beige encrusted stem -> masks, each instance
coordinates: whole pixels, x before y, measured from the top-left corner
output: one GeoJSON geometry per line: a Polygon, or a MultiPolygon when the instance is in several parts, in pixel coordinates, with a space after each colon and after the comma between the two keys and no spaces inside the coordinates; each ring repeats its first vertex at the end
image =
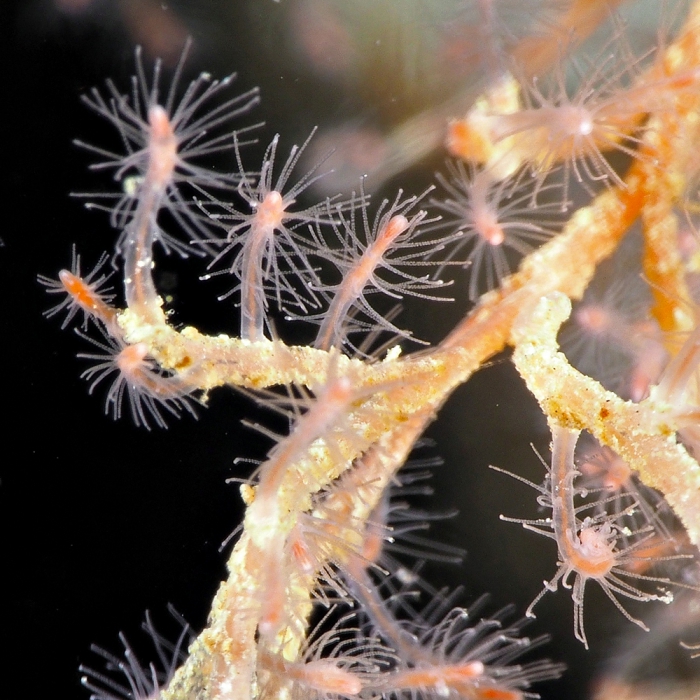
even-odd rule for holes
{"type": "Polygon", "coordinates": [[[700,92],[697,88],[696,68],[700,57],[700,32],[698,26],[700,11],[697,5],[691,12],[686,24],[689,30],[684,32],[663,56],[658,65],[659,79],[678,74],[679,87],[672,109],[668,109],[650,119],[646,129],[647,154],[640,164],[644,174],[644,203],[642,214],[644,237],[644,274],[652,286],[654,301],[652,312],[662,329],[672,338],[672,332],[690,331],[695,324],[690,302],[691,298],[685,279],[685,271],[678,244],[678,204],[687,186],[686,178],[692,159],[696,159],[697,143],[700,133],[700,122],[697,118],[700,108],[700,92]],[[689,85],[684,85],[684,76],[688,76],[689,85]]]}
{"type": "MultiPolygon", "coordinates": [[[[485,296],[479,304],[434,351],[405,358],[390,359],[371,365],[344,357],[338,359],[337,372],[351,372],[358,383],[367,387],[400,380],[410,385],[426,373],[433,376],[429,402],[434,402],[434,392],[443,394],[442,400],[486,361],[505,347],[514,319],[524,306],[531,305],[542,295],[558,289],[573,297],[582,295],[599,262],[612,253],[629,226],[638,215],[641,207],[640,187],[634,167],[627,179],[628,189],[618,188],[603,192],[592,204],[577,211],[562,234],[526,259],[518,272],[505,280],[502,288],[485,296]]],[[[259,388],[292,383],[311,386],[323,381],[328,367],[328,353],[309,347],[290,347],[279,341],[263,341],[252,343],[227,336],[207,337],[191,327],[179,332],[167,326],[144,327],[127,311],[119,317],[129,342],[148,342],[150,353],[163,368],[177,371],[181,379],[204,391],[223,385],[259,388]]]]}
{"type": "Polygon", "coordinates": [[[674,427],[663,420],[665,406],[655,405],[650,398],[638,404],[623,400],[613,393],[605,390],[599,383],[575,370],[559,350],[556,338],[558,330],[571,312],[571,302],[562,294],[554,294],[540,300],[533,312],[522,317],[513,330],[513,341],[516,345],[513,357],[515,365],[550,422],[572,429],[589,431],[602,443],[616,451],[639,475],[644,483],[661,491],[686,528],[692,542],[700,547],[700,466],[676,440],[674,427]]]}

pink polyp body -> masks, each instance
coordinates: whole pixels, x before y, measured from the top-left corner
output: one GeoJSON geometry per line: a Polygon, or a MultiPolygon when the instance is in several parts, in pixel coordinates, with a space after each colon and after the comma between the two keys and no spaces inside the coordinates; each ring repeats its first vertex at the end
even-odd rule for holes
{"type": "Polygon", "coordinates": [[[261,608],[258,626],[260,634],[268,638],[272,638],[279,632],[285,621],[285,615],[287,570],[283,563],[283,554],[281,544],[273,543],[271,547],[260,554],[267,562],[261,588],[261,608]]]}
{"type": "Polygon", "coordinates": [[[266,300],[263,284],[265,258],[275,246],[274,238],[275,232],[283,224],[286,207],[290,203],[285,203],[281,194],[275,190],[267,194],[256,208],[251,224],[242,260],[241,301],[241,338],[255,342],[264,339],[264,324],[266,300]]]}
{"type": "Polygon", "coordinates": [[[114,170],[114,179],[123,183],[121,195],[98,194],[107,204],[89,204],[111,212],[111,224],[122,231],[116,252],[124,258],[126,304],[144,322],[155,326],[164,322],[161,304],[152,277],[154,243],[160,242],[167,252],[176,251],[182,256],[214,251],[210,220],[187,192],[196,187],[199,197],[210,197],[209,191],[231,189],[241,181],[236,175],[216,173],[197,164],[201,157],[232,148],[229,121],[247,111],[258,101],[257,89],[230,99],[217,107],[206,109],[208,102],[230,84],[232,76],[218,81],[203,73],[188,85],[180,100],[176,100],[178,84],[191,42],[187,41],[168,90],[161,90],[161,61],[155,61],[151,81],[147,77],[139,47],[136,51],[137,72],[132,79],[132,89],[128,95],[121,94],[112,82],[108,82],[108,98],[95,89],[82,99],[91,109],[111,123],[118,131],[126,153],[120,154],[82,142],[76,143],[101,157],[93,168],[114,170]],[[179,223],[181,240],[167,232],[160,224],[160,213],[166,209],[172,214],[170,222],[179,223]]]}
{"type": "Polygon", "coordinates": [[[438,173],[438,180],[448,194],[447,198],[432,201],[439,210],[447,215],[436,227],[449,229],[459,233],[449,259],[460,260],[457,256],[462,249],[468,253],[462,262],[469,270],[469,298],[474,302],[483,291],[492,289],[512,271],[514,257],[521,257],[558,232],[567,203],[558,199],[561,188],[558,184],[535,184],[528,172],[520,169],[504,178],[498,163],[479,169],[476,165],[448,161],[449,179],[438,173]],[[557,201],[543,202],[538,197],[545,192],[557,195],[557,201]]]}
{"type": "Polygon", "coordinates": [[[474,697],[480,697],[474,681],[484,675],[484,663],[477,661],[461,664],[454,664],[436,665],[428,667],[418,667],[413,669],[400,671],[393,677],[389,679],[389,686],[404,689],[424,689],[435,688],[439,695],[449,696],[450,691],[455,691],[463,697],[472,697],[471,690],[474,697]]]}
{"type": "Polygon", "coordinates": [[[126,244],[124,254],[124,283],[127,306],[141,317],[144,322],[158,324],[162,319],[159,298],[152,276],[153,258],[152,248],[155,236],[155,218],[163,192],[150,190],[144,193],[135,214],[126,231],[126,244]]]}
{"type": "Polygon", "coordinates": [[[388,497],[383,497],[373,511],[366,526],[358,563],[361,561],[373,564],[378,562],[388,535],[389,530],[387,523],[389,512],[389,501],[388,497]]]}
{"type": "Polygon", "coordinates": [[[642,340],[629,381],[629,396],[632,401],[639,402],[647,396],[652,385],[657,382],[668,359],[668,353],[660,339],[654,337],[649,332],[646,339],[642,340]]]}
{"type": "Polygon", "coordinates": [[[186,391],[181,382],[175,378],[162,376],[154,371],[147,360],[148,348],[145,343],[138,343],[125,346],[117,356],[115,360],[117,367],[124,378],[131,386],[140,388],[140,390],[158,400],[176,399],[186,395],[186,391]]]}
{"type": "Polygon", "coordinates": [[[602,486],[606,491],[617,492],[629,486],[631,482],[632,474],[629,464],[606,446],[598,452],[588,457],[580,464],[579,469],[582,475],[593,484],[602,486]]]}
{"type": "Polygon", "coordinates": [[[349,377],[342,376],[334,379],[323,389],[309,411],[298,421],[292,433],[274,449],[270,459],[261,467],[260,480],[255,505],[271,499],[275,499],[280,484],[288,467],[301,457],[309,446],[333,427],[340,420],[356,392],[349,377]]]}
{"type": "Polygon", "coordinates": [[[577,324],[585,331],[594,336],[605,336],[611,334],[620,320],[617,315],[601,305],[588,304],[577,308],[574,313],[574,318],[577,324]]]}
{"type": "Polygon", "coordinates": [[[623,32],[619,30],[593,55],[564,57],[549,77],[537,77],[521,82],[522,95],[526,108],[512,113],[494,113],[489,115],[491,136],[497,143],[511,137],[514,150],[529,167],[541,183],[551,168],[559,163],[563,165],[566,194],[571,174],[587,191],[592,192],[591,184],[599,181],[620,186],[625,186],[619,174],[606,158],[605,153],[615,150],[636,158],[639,139],[639,126],[645,114],[654,114],[672,107],[679,91],[692,82],[691,73],[682,79],[655,79],[648,75],[642,80],[640,69],[648,54],[635,56],[623,32]],[[572,72],[581,80],[573,93],[569,89],[572,72]]]}
{"type": "Polygon", "coordinates": [[[160,190],[164,190],[172,180],[175,169],[178,164],[178,141],[166,110],[159,105],[154,105],[149,109],[148,116],[150,130],[148,148],[149,162],[146,180],[153,187],[160,190]]]}
{"type": "Polygon", "coordinates": [[[603,485],[606,490],[611,491],[618,491],[629,483],[632,477],[632,473],[628,463],[618,456],[617,458],[611,461],[607,472],[603,479],[603,485]]]}
{"type": "Polygon", "coordinates": [[[512,114],[493,116],[494,126],[493,132],[498,140],[510,137],[516,137],[516,148],[528,162],[548,169],[558,162],[575,159],[586,153],[586,140],[595,138],[596,125],[589,110],[582,107],[569,104],[558,106],[543,106],[537,109],[528,109],[512,114]]]}
{"type": "Polygon", "coordinates": [[[485,242],[492,246],[500,246],[505,240],[505,234],[503,228],[499,223],[497,219],[496,214],[493,210],[473,210],[473,220],[475,232],[484,239],[485,242]]]}
{"type": "Polygon", "coordinates": [[[439,661],[430,649],[423,647],[415,635],[403,627],[383,600],[366,569],[367,562],[363,561],[360,556],[351,557],[347,568],[348,580],[348,586],[351,592],[360,602],[363,608],[364,612],[404,662],[420,665],[431,670],[435,665],[439,665],[439,661]]]}
{"type": "Polygon", "coordinates": [[[194,387],[187,382],[183,375],[169,375],[162,372],[149,356],[148,346],[144,343],[126,344],[120,334],[121,330],[115,323],[113,329],[107,328],[102,329],[106,334],[114,331],[114,335],[106,335],[108,345],[80,334],[103,352],[99,353],[81,353],[79,357],[96,362],[93,366],[83,372],[81,376],[91,381],[90,393],[106,378],[117,373],[107,394],[105,409],[118,419],[122,413],[122,399],[128,398],[132,416],[137,424],[149,429],[152,422],[163,428],[167,427],[163,417],[162,408],[171,415],[178,417],[183,409],[195,416],[189,397],[194,387]]]}
{"type": "Polygon", "coordinates": [[[394,215],[382,228],[375,239],[367,248],[355,265],[346,273],[322,323],[317,338],[317,347],[328,350],[332,344],[333,338],[338,336],[337,330],[355,302],[362,294],[365,288],[371,280],[374,272],[381,263],[384,256],[395,241],[410,225],[408,219],[402,215],[394,215]]]}
{"type": "Polygon", "coordinates": [[[400,234],[408,228],[409,223],[406,217],[402,215],[394,215],[388,222],[377,238],[377,243],[381,242],[378,246],[378,251],[382,254],[386,251],[400,234]]]}
{"type": "Polygon", "coordinates": [[[148,351],[146,343],[137,343],[135,344],[126,346],[119,354],[116,359],[117,366],[122,374],[130,381],[134,383],[141,383],[145,366],[145,361],[148,351]]]}
{"type": "Polygon", "coordinates": [[[285,203],[281,194],[276,191],[272,191],[265,195],[261,203],[257,206],[255,214],[255,225],[267,229],[274,229],[279,227],[282,223],[286,209],[292,202],[285,203]]]}
{"type": "Polygon", "coordinates": [[[125,257],[125,289],[127,304],[149,322],[156,323],[160,321],[161,313],[158,295],[152,278],[153,254],[152,249],[157,236],[158,227],[156,220],[158,213],[166,199],[166,192],[172,181],[178,161],[178,141],[171,122],[165,109],[157,104],[148,110],[149,131],[147,152],[148,156],[148,165],[143,182],[140,186],[140,197],[138,206],[128,229],[125,257]]]}
{"type": "MultiPolygon", "coordinates": [[[[369,281],[374,271],[381,263],[383,257],[400,234],[408,228],[409,223],[405,216],[398,215],[391,218],[381,230],[375,241],[369,246],[354,268],[350,270],[344,279],[337,297],[341,299],[348,297],[357,298],[369,281]],[[342,288],[348,289],[344,295],[342,288]]],[[[345,303],[341,302],[344,308],[345,303]]]]}
{"type": "MultiPolygon", "coordinates": [[[[640,564],[647,566],[658,561],[687,558],[684,554],[657,555],[668,547],[677,552],[676,546],[654,510],[639,497],[622,510],[618,508],[614,514],[595,512],[579,520],[580,512],[615,501],[617,496],[605,497],[597,503],[589,503],[576,507],[573,500],[577,497],[585,497],[589,491],[574,484],[580,474],[598,479],[608,467],[596,463],[595,458],[583,463],[580,472],[575,467],[574,452],[580,431],[554,426],[552,430],[553,437],[552,458],[548,479],[542,487],[526,482],[541,493],[541,502],[552,508],[552,518],[533,520],[514,520],[528,529],[556,540],[559,557],[557,574],[544,587],[529,606],[526,616],[534,616],[532,610],[547,592],[556,590],[559,584],[572,590],[574,606],[574,630],[576,638],[588,648],[583,619],[584,597],[586,582],[594,580],[622,615],[642,629],[648,630],[644,622],[633,617],[622,605],[620,596],[639,602],[660,601],[670,602],[671,594],[657,587],[661,594],[648,592],[636,585],[639,580],[695,590],[695,586],[665,578],[638,573],[640,564]],[[647,520],[647,524],[641,527],[630,520],[638,510],[647,520]],[[656,528],[659,532],[660,546],[653,532],[656,528]]],[[[621,474],[611,474],[611,480],[632,479],[621,466],[621,474]]],[[[637,495],[626,484],[625,492],[637,495]]]]}
{"type": "Polygon", "coordinates": [[[270,244],[270,240],[274,233],[274,229],[268,226],[260,225],[256,221],[250,229],[250,238],[243,253],[242,268],[243,273],[241,283],[241,311],[240,334],[241,338],[253,342],[264,339],[264,323],[265,295],[263,287],[263,261],[270,244]]]}
{"type": "Polygon", "coordinates": [[[298,680],[304,685],[322,693],[337,694],[343,696],[359,694],[363,687],[362,681],[350,671],[340,668],[331,660],[317,659],[306,663],[286,664],[286,670],[289,676],[298,680]]]}
{"type": "Polygon", "coordinates": [[[505,240],[505,233],[502,225],[499,220],[498,199],[493,191],[494,183],[488,171],[481,171],[475,174],[472,182],[469,212],[468,217],[471,221],[475,233],[491,246],[500,246],[505,240]]]}
{"type": "Polygon", "coordinates": [[[584,526],[579,530],[574,503],[574,479],[576,475],[573,456],[579,432],[558,427],[555,431],[552,456],[552,521],[561,560],[568,573],[573,572],[584,579],[591,578],[604,578],[611,570],[616,563],[613,551],[615,539],[609,524],[597,526],[584,526]]]}
{"type": "Polygon", "coordinates": [[[545,168],[553,167],[558,158],[555,154],[563,155],[562,138],[568,139],[570,135],[563,135],[559,127],[552,127],[558,120],[557,109],[553,107],[543,107],[539,109],[526,109],[512,114],[496,115],[491,116],[491,132],[496,143],[508,138],[513,138],[515,150],[525,162],[536,167],[544,155],[546,159],[545,168]],[[557,129],[556,134],[553,129],[557,129]]]}
{"type": "Polygon", "coordinates": [[[279,522],[284,519],[280,507],[279,497],[283,480],[289,468],[304,456],[311,444],[334,428],[346,413],[349,404],[356,396],[356,391],[349,377],[341,376],[330,379],[306,414],[300,418],[291,434],[274,449],[268,461],[262,465],[255,500],[249,509],[249,522],[254,522],[253,537],[261,557],[265,562],[265,579],[262,587],[260,633],[272,638],[284,623],[284,613],[286,602],[288,564],[296,564],[301,572],[306,573],[315,568],[314,558],[301,531],[293,531],[286,543],[291,553],[291,561],[286,557],[284,549],[286,536],[279,522]]]}
{"type": "Polygon", "coordinates": [[[549,126],[552,141],[562,144],[562,152],[558,157],[566,157],[566,146],[570,144],[569,139],[574,140],[580,137],[590,136],[594,130],[593,116],[589,110],[581,106],[570,104],[552,108],[543,108],[544,112],[541,117],[549,126]]]}
{"type": "Polygon", "coordinates": [[[552,451],[552,474],[551,478],[552,504],[552,524],[560,550],[561,557],[566,561],[566,554],[572,543],[577,541],[573,483],[575,477],[574,462],[574,452],[578,436],[580,431],[555,428],[552,451]]]}

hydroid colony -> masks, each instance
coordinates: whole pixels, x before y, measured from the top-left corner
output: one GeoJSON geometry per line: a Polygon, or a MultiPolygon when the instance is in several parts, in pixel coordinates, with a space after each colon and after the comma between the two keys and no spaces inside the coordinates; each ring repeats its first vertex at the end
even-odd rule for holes
{"type": "MultiPolygon", "coordinates": [[[[411,490],[411,472],[398,472],[450,393],[506,345],[514,346],[513,361],[547,417],[553,436],[552,458],[535,488],[545,516],[516,521],[556,542],[557,568],[524,615],[531,616],[560,585],[571,588],[575,636],[586,646],[586,592],[595,582],[624,617],[645,629],[647,624],[628,611],[626,601],[669,604],[678,590],[697,592],[696,548],[700,540],[700,468],[697,463],[698,349],[693,287],[697,277],[698,240],[679,246],[679,222],[693,221],[697,198],[700,46],[699,10],[691,9],[674,36],[662,29],[654,52],[638,57],[626,42],[625,27],[606,4],[572,1],[547,8],[560,30],[549,38],[505,35],[491,47],[483,93],[466,114],[455,114],[445,130],[447,147],[455,159],[431,191],[374,202],[359,182],[354,192],[310,204],[306,197],[325,170],[322,162],[305,171],[300,163],[309,141],[284,153],[276,135],[258,165],[246,157],[258,92],[239,94],[205,73],[187,86],[180,78],[186,50],[167,90],[158,63],[151,74],[138,52],[132,89],[93,90],[83,101],[120,133],[124,153],[80,143],[97,158],[93,168],[112,172],[122,191],[96,199],[119,233],[114,260],[123,273],[125,309],[118,308],[105,286],[104,260],[85,276],[76,254],[72,270],[40,280],[52,295],[65,295],[46,315],[64,314],[64,327],[82,317],[91,394],[107,384],[106,408],[116,419],[127,412],[143,428],[163,427],[183,413],[198,413],[209,392],[225,384],[244,390],[289,421],[288,435],[260,428],[275,441],[266,459],[240,489],[247,510],[205,628],[183,653],[189,629],[171,649],[147,622],[165,671],[140,667],[126,641],[124,660],[106,654],[107,671],[84,667],[85,684],[97,698],[260,698],[451,697],[515,699],[532,696],[535,683],[561,675],[562,665],[526,653],[544,640],[525,636],[522,621],[456,607],[449,593],[437,591],[389,553],[412,528],[392,507],[391,489],[411,490]],[[620,310],[602,304],[574,317],[591,336],[628,344],[630,361],[611,388],[576,370],[559,348],[558,333],[601,262],[613,254],[636,220],[642,223],[644,276],[653,286],[644,319],[618,321],[620,310]],[[173,328],[154,280],[154,245],[182,254],[208,256],[207,275],[231,275],[230,296],[241,311],[239,336],[206,336],[193,327],[173,328]],[[446,274],[465,265],[474,307],[440,344],[407,354],[411,333],[373,302],[383,296],[398,300],[413,295],[440,302],[462,293],[446,274]],[[563,63],[588,27],[605,18],[616,28],[600,56],[574,58],[579,87],[570,89],[563,63]],[[272,320],[277,313],[319,327],[309,346],[288,346],[272,320]],[[627,466],[621,478],[604,458],[575,452],[582,430],[627,466]],[[229,149],[238,165],[231,174],[207,169],[205,157],[229,149]],[[621,152],[632,160],[626,173],[614,167],[610,155],[621,152]],[[588,203],[577,207],[569,200],[576,183],[587,193],[588,203]],[[687,542],[669,526],[671,508],[687,532],[687,542]],[[647,503],[647,486],[664,494],[647,503]],[[524,257],[514,273],[512,252],[524,257]],[[321,623],[309,619],[323,609],[321,623]]],[[[499,2],[479,4],[488,27],[497,34],[499,2]]]]}

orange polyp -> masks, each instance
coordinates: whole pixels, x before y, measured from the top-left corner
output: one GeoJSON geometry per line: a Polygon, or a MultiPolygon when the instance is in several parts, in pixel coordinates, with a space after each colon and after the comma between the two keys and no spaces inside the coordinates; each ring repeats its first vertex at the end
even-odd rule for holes
{"type": "Polygon", "coordinates": [[[577,552],[571,552],[568,556],[568,562],[576,573],[584,578],[603,579],[609,574],[614,564],[614,558],[610,557],[599,560],[586,556],[582,556],[577,552]]]}
{"type": "Polygon", "coordinates": [[[116,315],[116,311],[103,301],[102,297],[88,284],[80,277],[65,269],[59,271],[59,278],[66,291],[72,298],[75,303],[88,313],[102,321],[105,325],[109,325],[114,319],[116,315]]]}
{"type": "Polygon", "coordinates": [[[493,149],[487,137],[475,130],[467,120],[453,120],[448,127],[448,132],[446,140],[446,147],[449,153],[464,160],[470,160],[480,163],[487,162],[493,149]]]}
{"type": "Polygon", "coordinates": [[[84,283],[82,279],[69,271],[64,269],[59,272],[59,277],[67,292],[84,308],[92,309],[94,305],[94,296],[92,290],[84,283]]]}
{"type": "Polygon", "coordinates": [[[487,687],[485,688],[479,688],[474,690],[474,697],[480,700],[521,700],[523,697],[522,693],[515,691],[504,690],[493,687],[487,687]]]}

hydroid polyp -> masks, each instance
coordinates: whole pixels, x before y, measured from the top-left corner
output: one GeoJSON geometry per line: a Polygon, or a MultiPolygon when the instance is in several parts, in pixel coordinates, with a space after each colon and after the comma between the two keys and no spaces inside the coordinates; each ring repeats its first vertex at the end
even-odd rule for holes
{"type": "MultiPolygon", "coordinates": [[[[302,145],[292,147],[286,160],[275,176],[279,134],[275,135],[265,151],[259,177],[253,178],[246,174],[239,148],[235,148],[240,180],[237,190],[246,205],[243,212],[232,205],[209,197],[200,204],[212,219],[226,230],[226,240],[221,251],[215,256],[209,267],[215,267],[229,256],[234,255],[226,271],[237,279],[236,286],[221,298],[236,294],[240,295],[241,320],[240,331],[242,338],[253,341],[264,339],[267,320],[268,292],[274,297],[280,309],[283,305],[283,300],[306,312],[309,307],[319,307],[319,299],[313,288],[321,283],[309,259],[309,248],[305,237],[296,231],[301,226],[328,221],[323,208],[317,204],[305,206],[299,202],[299,197],[323,175],[319,170],[321,161],[290,185],[292,174],[316,130],[314,129],[302,145]]],[[[336,202],[335,208],[342,210],[346,205],[336,202]]]]}
{"type": "Polygon", "coordinates": [[[82,98],[85,104],[116,128],[126,153],[120,154],[78,140],[74,143],[103,158],[90,169],[114,171],[114,179],[122,184],[123,192],[116,194],[81,194],[76,196],[118,200],[114,206],[87,204],[109,210],[113,226],[123,230],[117,249],[123,254],[136,211],[151,190],[156,199],[150,207],[156,239],[168,250],[172,249],[182,254],[203,254],[212,235],[208,222],[191,199],[198,189],[231,190],[240,182],[238,173],[222,173],[200,164],[203,158],[234,149],[236,143],[232,126],[238,117],[247,113],[260,101],[257,88],[230,98],[215,106],[211,104],[228,90],[236,74],[217,81],[207,73],[202,73],[187,86],[179,99],[180,81],[191,45],[188,39],[166,93],[161,93],[162,62],[156,60],[151,78],[147,78],[139,46],[136,50],[136,69],[129,94],[122,94],[112,80],[107,81],[107,98],[96,88],[82,98]],[[168,209],[181,233],[175,235],[155,225],[158,209],[168,209]]]}
{"type": "Polygon", "coordinates": [[[47,293],[54,295],[63,295],[65,298],[43,313],[48,319],[65,311],[65,317],[61,325],[62,330],[68,327],[78,313],[82,311],[83,315],[81,327],[86,331],[89,320],[99,321],[109,326],[114,320],[115,310],[109,307],[114,298],[111,287],[105,286],[114,273],[103,271],[110,257],[104,253],[90,272],[83,277],[81,271],[81,258],[73,245],[71,269],[60,270],[58,280],[42,275],[37,276],[39,283],[46,288],[47,293]]]}
{"type": "Polygon", "coordinates": [[[537,190],[556,166],[562,166],[564,200],[569,198],[570,182],[572,178],[591,194],[594,183],[602,182],[610,186],[625,186],[622,177],[609,162],[609,152],[614,151],[638,158],[639,126],[647,112],[663,109],[670,101],[667,86],[651,79],[645,84],[640,81],[642,65],[648,61],[648,54],[635,56],[630,46],[623,21],[617,21],[611,36],[602,48],[590,55],[580,53],[567,61],[566,52],[560,47],[558,59],[550,75],[536,75],[530,79],[518,76],[525,107],[514,112],[499,114],[493,111],[487,118],[494,142],[510,139],[514,153],[534,174],[537,190]],[[573,72],[577,78],[574,90],[570,86],[568,72],[573,72]]]}
{"type": "Polygon", "coordinates": [[[470,300],[476,300],[479,295],[498,286],[515,266],[515,261],[559,232],[564,222],[565,201],[561,197],[561,186],[556,184],[541,186],[536,192],[532,183],[523,178],[521,171],[503,179],[498,168],[479,168],[475,165],[458,161],[449,161],[447,165],[448,175],[437,174],[437,180],[448,196],[431,199],[431,203],[444,218],[432,227],[451,233],[453,237],[448,252],[440,256],[443,266],[449,261],[461,258],[469,274],[468,292],[470,300]],[[542,201],[541,197],[550,197],[549,201],[542,201]]]}
{"type": "Polygon", "coordinates": [[[106,336],[103,343],[81,333],[77,333],[101,351],[97,353],[79,353],[78,358],[94,362],[93,366],[82,372],[81,377],[90,382],[89,393],[93,393],[97,386],[110,376],[115,376],[105,398],[105,413],[110,414],[116,420],[122,416],[124,400],[128,401],[129,412],[135,424],[149,429],[153,423],[162,428],[168,428],[163,412],[179,418],[183,411],[195,416],[193,390],[181,377],[166,373],[150,358],[147,346],[143,343],[127,344],[120,339],[106,336]]]}
{"type": "Polygon", "coordinates": [[[400,300],[407,296],[439,301],[451,300],[434,292],[449,285],[433,274],[437,257],[454,238],[455,234],[440,236],[428,233],[438,218],[429,216],[426,210],[416,210],[433,188],[429,188],[422,195],[405,197],[400,189],[393,201],[386,199],[381,202],[370,224],[369,201],[362,188],[359,198],[353,195],[351,207],[339,207],[330,202],[326,203],[326,216],[331,226],[316,225],[313,231],[314,244],[322,257],[327,258],[338,271],[340,280],[337,284],[319,284],[318,290],[327,301],[328,307],[323,313],[307,316],[305,320],[320,323],[315,343],[316,348],[325,350],[346,345],[356,348],[347,338],[354,330],[387,332],[398,337],[413,337],[381,314],[370,303],[371,295],[384,295],[400,300]],[[326,229],[330,229],[332,233],[324,235],[326,229]]]}
{"type": "Polygon", "coordinates": [[[168,252],[171,248],[184,256],[192,252],[203,252],[191,244],[197,242],[207,248],[212,235],[209,220],[183,191],[190,187],[192,193],[209,189],[229,189],[240,181],[237,175],[222,175],[196,164],[199,158],[234,147],[233,134],[225,128],[233,119],[250,110],[258,101],[257,90],[230,99],[217,107],[204,109],[208,102],[229,84],[231,78],[212,82],[208,74],[202,74],[189,85],[180,101],[175,104],[179,80],[190,43],[183,52],[163,105],[159,103],[161,63],[156,62],[150,84],[146,77],[139,48],[136,52],[136,74],[132,79],[132,97],[121,94],[110,80],[107,85],[110,98],[105,99],[96,88],[82,100],[116,128],[126,152],[124,156],[78,141],[80,145],[105,159],[92,169],[112,169],[116,180],[124,184],[124,192],[119,195],[106,195],[107,199],[117,199],[116,205],[106,208],[111,212],[111,223],[121,231],[116,250],[123,259],[126,304],[147,322],[158,323],[161,316],[161,304],[152,276],[154,243],[160,242],[168,252]],[[168,211],[184,241],[163,229],[161,212],[168,211]]]}
{"type": "MultiPolygon", "coordinates": [[[[546,593],[556,591],[560,583],[564,588],[571,589],[574,606],[574,636],[588,648],[583,615],[586,583],[592,581],[599,585],[608,598],[627,619],[647,631],[646,623],[633,617],[622,604],[620,597],[640,602],[660,601],[668,603],[673,600],[672,587],[698,589],[667,577],[650,576],[635,572],[635,564],[644,561],[652,565],[671,560],[683,559],[690,555],[678,554],[656,556],[644,548],[654,536],[653,522],[634,531],[625,526],[624,518],[632,514],[638,505],[632,498],[626,509],[609,514],[604,506],[615,498],[609,498],[600,500],[602,508],[596,512],[596,502],[575,505],[575,499],[587,495],[587,490],[577,485],[576,480],[580,475],[574,464],[574,452],[580,432],[554,426],[551,465],[546,465],[548,473],[544,485],[539,486],[521,477],[514,477],[539,491],[539,504],[551,509],[551,517],[535,519],[520,519],[501,516],[502,520],[521,524],[524,528],[545,536],[556,541],[558,553],[558,570],[526,610],[526,616],[534,617],[533,610],[546,593]],[[640,586],[654,587],[654,593],[640,586]]],[[[509,474],[496,467],[490,468],[509,474]]]]}

